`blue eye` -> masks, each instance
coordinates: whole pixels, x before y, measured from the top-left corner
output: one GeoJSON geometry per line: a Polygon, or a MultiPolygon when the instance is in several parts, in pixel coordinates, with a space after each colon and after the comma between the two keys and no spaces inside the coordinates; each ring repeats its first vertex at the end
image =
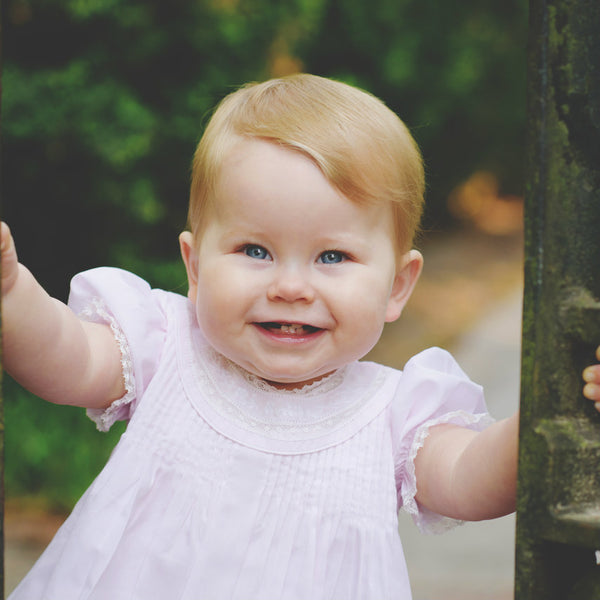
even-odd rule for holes
{"type": "Polygon", "coordinates": [[[268,251],[264,248],[260,246],[256,245],[246,245],[243,250],[246,255],[251,258],[262,260],[264,260],[270,257],[268,251]]]}
{"type": "Polygon", "coordinates": [[[343,252],[330,250],[321,254],[319,258],[319,262],[326,264],[335,264],[343,262],[346,256],[343,252]]]}

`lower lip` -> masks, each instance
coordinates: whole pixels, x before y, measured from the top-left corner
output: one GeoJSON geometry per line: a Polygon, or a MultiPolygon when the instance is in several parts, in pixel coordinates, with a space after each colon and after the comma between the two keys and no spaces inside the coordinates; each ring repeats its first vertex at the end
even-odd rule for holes
{"type": "Polygon", "coordinates": [[[301,344],[310,342],[319,338],[323,334],[325,330],[321,329],[311,333],[295,334],[286,333],[279,330],[265,328],[259,325],[255,325],[255,327],[263,336],[272,341],[284,344],[301,344]]]}

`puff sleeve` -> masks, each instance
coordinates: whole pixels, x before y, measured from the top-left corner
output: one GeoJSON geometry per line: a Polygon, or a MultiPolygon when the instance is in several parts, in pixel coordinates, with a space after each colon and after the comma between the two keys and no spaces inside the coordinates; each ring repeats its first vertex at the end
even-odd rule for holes
{"type": "Polygon", "coordinates": [[[448,352],[437,348],[431,348],[413,357],[406,365],[401,377],[392,411],[394,426],[396,485],[399,505],[410,514],[421,531],[425,533],[439,533],[451,528],[459,522],[434,513],[419,505],[415,498],[418,484],[415,473],[415,457],[427,438],[430,428],[436,425],[450,423],[480,431],[493,422],[487,411],[481,386],[471,381],[448,352]]]}
{"type": "Polygon", "coordinates": [[[166,331],[166,316],[161,303],[161,290],[152,290],[144,280],[124,270],[102,267],[80,273],[72,279],[68,305],[82,319],[94,322],[105,323],[110,326],[121,353],[122,370],[126,392],[123,397],[115,401],[105,410],[88,409],[87,414],[94,421],[100,431],[107,431],[115,421],[129,419],[153,376],[163,347],[166,331]]]}

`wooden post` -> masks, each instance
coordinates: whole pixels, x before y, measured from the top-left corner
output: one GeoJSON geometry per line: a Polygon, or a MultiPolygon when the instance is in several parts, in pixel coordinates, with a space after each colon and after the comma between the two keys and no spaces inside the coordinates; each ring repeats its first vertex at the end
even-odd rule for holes
{"type": "MultiPolygon", "coordinates": [[[[4,575],[4,514],[4,422],[3,399],[3,372],[0,367],[0,545],[2,549],[0,563],[0,599],[4,599],[5,580],[4,575]]],[[[2,85],[2,18],[1,20],[2,11],[0,11],[0,113],[1,111],[2,85]]],[[[2,179],[1,162],[0,165],[0,192],[2,189],[2,179]]],[[[0,363],[2,359],[0,349],[0,363]]],[[[0,195],[0,204],[2,199],[0,195]]]]}
{"type": "Polygon", "coordinates": [[[528,108],[528,176],[525,223],[525,296],[524,300],[521,416],[515,600],[600,600],[600,568],[595,560],[600,547],[600,417],[582,395],[581,369],[594,361],[594,349],[600,342],[600,6],[598,0],[530,0],[530,28],[528,108]]]}

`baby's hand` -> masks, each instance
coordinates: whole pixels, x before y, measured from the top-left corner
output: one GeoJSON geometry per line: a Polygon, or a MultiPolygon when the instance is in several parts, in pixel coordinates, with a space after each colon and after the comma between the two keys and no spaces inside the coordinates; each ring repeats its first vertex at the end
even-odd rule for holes
{"type": "Polygon", "coordinates": [[[9,228],[7,224],[2,221],[0,232],[1,269],[1,288],[2,296],[5,296],[12,288],[17,280],[18,272],[18,262],[16,248],[9,228]]]}
{"type": "MultiPolygon", "coordinates": [[[[588,367],[583,371],[583,378],[586,383],[583,389],[583,393],[586,398],[595,402],[595,407],[598,412],[600,412],[600,364],[596,364],[588,367]]],[[[596,351],[596,357],[600,363],[600,345],[596,351]]]]}

